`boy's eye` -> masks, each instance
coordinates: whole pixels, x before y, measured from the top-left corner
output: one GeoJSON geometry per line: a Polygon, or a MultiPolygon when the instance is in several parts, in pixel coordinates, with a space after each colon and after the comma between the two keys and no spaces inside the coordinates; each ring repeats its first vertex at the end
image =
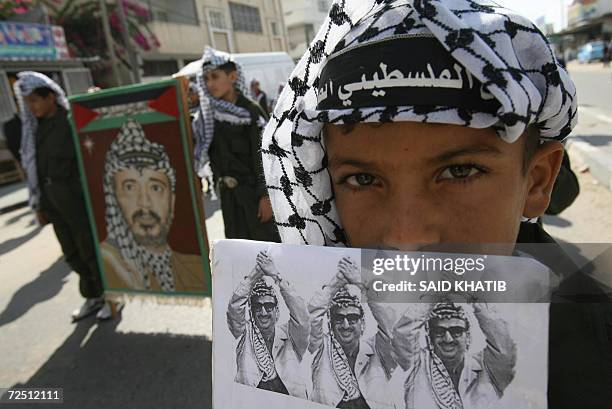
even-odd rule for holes
{"type": "Polygon", "coordinates": [[[440,176],[440,179],[444,180],[447,179],[466,179],[476,175],[484,171],[480,168],[472,164],[467,164],[465,165],[453,165],[448,167],[444,170],[440,176]]]}
{"type": "Polygon", "coordinates": [[[365,173],[361,173],[359,174],[355,174],[350,176],[346,179],[346,183],[352,186],[357,187],[369,186],[375,183],[377,179],[373,175],[365,173]]]}

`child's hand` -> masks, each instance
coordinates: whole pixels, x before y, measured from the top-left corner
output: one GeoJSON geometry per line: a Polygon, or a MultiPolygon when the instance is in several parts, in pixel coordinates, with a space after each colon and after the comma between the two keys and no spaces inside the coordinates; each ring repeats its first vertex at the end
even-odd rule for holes
{"type": "Polygon", "coordinates": [[[271,204],[270,200],[268,196],[262,196],[259,201],[259,205],[257,217],[261,223],[265,223],[272,219],[273,213],[271,204]]]}

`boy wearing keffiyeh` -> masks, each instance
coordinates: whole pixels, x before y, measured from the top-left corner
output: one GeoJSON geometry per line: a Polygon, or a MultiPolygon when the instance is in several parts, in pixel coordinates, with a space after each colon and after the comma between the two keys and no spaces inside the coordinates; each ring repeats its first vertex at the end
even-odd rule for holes
{"type": "Polygon", "coordinates": [[[207,47],[204,52],[202,69],[197,77],[200,94],[200,108],[194,119],[193,128],[196,139],[195,155],[196,169],[201,176],[209,157],[214,178],[219,187],[226,239],[245,239],[265,241],[278,241],[278,234],[272,219],[272,209],[263,178],[260,152],[261,138],[261,130],[267,118],[256,103],[247,98],[248,93],[240,65],[235,62],[229,54],[207,47]]]}
{"type": "MultiPolygon", "coordinates": [[[[81,294],[86,300],[81,308],[72,313],[73,320],[82,319],[103,307],[103,288],[97,264],[92,233],[85,205],[85,201],[80,182],[75,150],[72,141],[70,125],[67,118],[69,107],[65,94],[59,85],[43,74],[36,72],[22,72],[18,74],[19,79],[14,85],[15,93],[18,99],[23,127],[21,149],[23,165],[26,171],[30,197],[30,205],[36,212],[40,224],[52,223],[66,261],[79,276],[79,287],[81,294]]],[[[98,318],[110,318],[106,313],[98,318]]]]}
{"type": "MultiPolygon", "coordinates": [[[[577,122],[576,89],[567,72],[559,65],[546,38],[533,23],[491,2],[467,0],[339,0],[333,4],[329,16],[290,78],[264,134],[262,145],[264,172],[283,243],[364,247],[389,247],[402,250],[414,250],[446,243],[507,243],[510,253],[516,243],[555,243],[538,224],[527,222],[544,214],[563,155],[563,142],[577,122]]],[[[610,404],[611,367],[594,363],[610,358],[602,333],[609,334],[610,300],[590,277],[577,273],[562,284],[557,295],[565,302],[550,305],[549,381],[548,398],[550,407],[603,407],[610,404]],[[599,304],[566,303],[585,299],[599,304]],[[573,356],[571,369],[566,367],[568,356],[573,356]],[[581,373],[580,380],[570,374],[581,373]]],[[[558,246],[552,261],[562,265],[571,263],[558,246]]]]}

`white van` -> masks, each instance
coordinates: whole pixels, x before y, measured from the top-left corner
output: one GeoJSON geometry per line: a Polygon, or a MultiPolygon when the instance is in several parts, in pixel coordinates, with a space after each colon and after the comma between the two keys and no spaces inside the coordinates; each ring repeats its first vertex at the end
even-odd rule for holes
{"type": "MultiPolygon", "coordinates": [[[[289,55],[283,52],[271,52],[269,53],[245,53],[233,54],[234,59],[242,66],[244,72],[247,88],[253,79],[257,79],[260,83],[260,87],[267,95],[269,100],[276,99],[278,92],[279,83],[286,83],[295,66],[295,64],[289,55]]],[[[187,76],[194,80],[195,76],[202,66],[202,59],[191,62],[185,66],[172,77],[187,76]]]]}

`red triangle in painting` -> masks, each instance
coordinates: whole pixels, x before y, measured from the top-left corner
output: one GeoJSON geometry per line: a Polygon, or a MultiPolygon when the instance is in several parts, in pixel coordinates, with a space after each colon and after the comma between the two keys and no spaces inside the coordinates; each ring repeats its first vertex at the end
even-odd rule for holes
{"type": "Polygon", "coordinates": [[[148,106],[153,109],[159,112],[178,118],[179,114],[178,106],[176,96],[176,92],[174,87],[170,87],[156,99],[148,102],[148,106]]]}
{"type": "Polygon", "coordinates": [[[78,131],[100,115],[94,111],[75,103],[72,103],[72,111],[77,129],[78,131]]]}

